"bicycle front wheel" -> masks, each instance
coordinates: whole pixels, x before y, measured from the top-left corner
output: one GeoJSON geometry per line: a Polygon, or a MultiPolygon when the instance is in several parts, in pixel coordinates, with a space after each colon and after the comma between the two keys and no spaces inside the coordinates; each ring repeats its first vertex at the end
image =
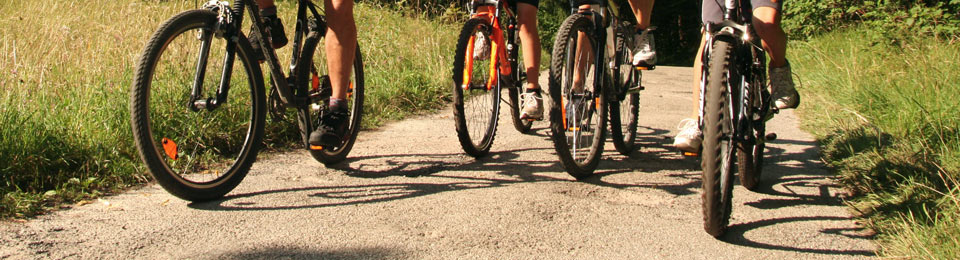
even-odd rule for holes
{"type": "Polygon", "coordinates": [[[593,21],[587,16],[575,14],[568,17],[562,24],[556,36],[552,57],[549,83],[551,99],[556,103],[550,110],[552,138],[556,151],[565,170],[572,176],[580,180],[592,175],[598,164],[602,153],[607,112],[606,99],[596,77],[603,77],[596,74],[596,52],[600,46],[593,36],[594,28],[593,21]]]}
{"type": "Polygon", "coordinates": [[[719,40],[714,42],[709,58],[706,72],[703,76],[706,83],[704,99],[703,124],[703,136],[701,160],[703,174],[702,179],[702,208],[704,216],[704,228],[706,232],[715,237],[722,236],[727,227],[732,207],[732,195],[733,177],[732,167],[734,147],[733,138],[733,127],[730,108],[732,104],[727,87],[728,80],[726,76],[731,68],[731,45],[727,42],[719,40]]]}
{"type": "Polygon", "coordinates": [[[309,136],[320,124],[320,120],[325,113],[329,112],[328,100],[332,92],[332,87],[328,79],[327,54],[319,36],[312,32],[304,43],[304,48],[297,65],[296,95],[302,97],[308,97],[310,102],[298,108],[298,120],[301,130],[303,144],[310,150],[311,156],[316,160],[327,165],[332,165],[345,160],[355,143],[362,125],[364,94],[364,84],[363,59],[359,45],[358,45],[354,54],[354,61],[346,91],[348,118],[348,129],[338,146],[312,148],[308,142],[309,136]]]}
{"type": "Polygon", "coordinates": [[[225,63],[227,44],[226,40],[214,36],[217,22],[217,13],[207,10],[191,10],[175,16],[162,25],[149,41],[138,63],[131,93],[131,119],[136,146],[150,173],[164,189],[183,200],[202,201],[220,198],[237,186],[247,173],[256,158],[261,142],[265,120],[265,104],[262,74],[254,59],[247,39],[242,34],[237,41],[235,56],[241,66],[231,66],[225,63]],[[217,90],[224,67],[233,74],[229,77],[229,100],[218,100],[218,105],[197,106],[192,100],[192,87],[199,83],[203,91],[199,93],[199,100],[216,97],[217,90]],[[216,72],[209,76],[206,72],[216,72]]]}
{"type": "Polygon", "coordinates": [[[492,33],[492,27],[486,20],[474,18],[467,21],[461,31],[457,44],[453,67],[453,81],[454,115],[459,142],[466,153],[475,157],[483,157],[488,153],[493,143],[498,122],[500,94],[500,86],[496,76],[496,55],[490,48],[493,42],[492,33]]]}

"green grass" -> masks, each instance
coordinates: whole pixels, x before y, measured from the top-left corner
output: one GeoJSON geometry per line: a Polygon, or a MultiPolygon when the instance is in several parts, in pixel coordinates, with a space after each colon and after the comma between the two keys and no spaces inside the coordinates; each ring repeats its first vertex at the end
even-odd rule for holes
{"type": "Polygon", "coordinates": [[[823,147],[823,158],[839,173],[841,182],[855,195],[849,202],[857,213],[866,219],[869,226],[878,232],[882,255],[897,257],[955,259],[960,257],[960,221],[960,182],[960,101],[960,50],[956,46],[957,39],[946,40],[929,37],[919,37],[904,41],[900,46],[875,45],[865,40],[861,29],[826,34],[806,42],[795,42],[791,47],[791,62],[802,83],[801,94],[804,98],[800,110],[806,129],[817,135],[823,147]]]}
{"type": "MultiPolygon", "coordinates": [[[[148,38],[161,23],[175,14],[196,7],[193,1],[98,0],[94,1],[0,1],[0,127],[0,219],[29,217],[58,205],[91,198],[149,181],[133,144],[128,111],[128,97],[135,64],[148,38]]],[[[397,13],[359,4],[356,10],[360,44],[364,53],[366,93],[364,127],[369,128],[416,113],[443,107],[449,101],[450,67],[458,27],[404,17],[397,13]]],[[[279,148],[288,147],[296,130],[284,123],[272,123],[268,118],[266,142],[269,147],[279,148]]],[[[288,33],[292,31],[294,18],[293,2],[279,2],[288,33]]],[[[290,50],[289,46],[278,53],[282,60],[288,59],[290,50]]]]}

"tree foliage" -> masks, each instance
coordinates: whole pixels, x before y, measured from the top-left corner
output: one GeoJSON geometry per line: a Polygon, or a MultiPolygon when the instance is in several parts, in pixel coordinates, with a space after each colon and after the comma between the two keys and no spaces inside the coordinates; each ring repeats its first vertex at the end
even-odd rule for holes
{"type": "Polygon", "coordinates": [[[859,28],[869,28],[868,32],[872,40],[895,42],[907,38],[917,36],[931,36],[953,38],[960,36],[960,0],[796,0],[792,0],[785,3],[783,26],[793,39],[804,39],[841,28],[845,28],[861,24],[866,25],[859,28]]]}

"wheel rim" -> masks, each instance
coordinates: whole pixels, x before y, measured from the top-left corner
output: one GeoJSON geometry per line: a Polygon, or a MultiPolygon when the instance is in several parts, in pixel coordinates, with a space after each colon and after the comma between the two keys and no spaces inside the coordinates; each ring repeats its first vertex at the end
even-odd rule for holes
{"type": "Polygon", "coordinates": [[[568,39],[566,53],[571,54],[566,56],[561,84],[562,88],[561,98],[561,106],[566,139],[572,159],[579,164],[584,164],[590,160],[594,143],[596,125],[599,121],[597,107],[599,101],[595,92],[595,65],[592,61],[593,49],[595,45],[591,40],[583,41],[584,47],[579,47],[578,37],[583,33],[572,33],[568,39]]]}
{"type": "MultiPolygon", "coordinates": [[[[253,112],[257,106],[247,66],[237,54],[233,68],[229,101],[212,110],[199,108],[196,112],[188,106],[200,51],[202,26],[197,24],[176,35],[168,43],[156,62],[149,89],[147,110],[151,138],[165,167],[184,183],[198,187],[215,186],[236,172],[240,158],[250,150],[248,143],[254,127],[251,122],[255,121],[253,112]]],[[[220,80],[225,52],[225,42],[211,36],[211,46],[204,79],[202,97],[215,97],[220,80]]]]}

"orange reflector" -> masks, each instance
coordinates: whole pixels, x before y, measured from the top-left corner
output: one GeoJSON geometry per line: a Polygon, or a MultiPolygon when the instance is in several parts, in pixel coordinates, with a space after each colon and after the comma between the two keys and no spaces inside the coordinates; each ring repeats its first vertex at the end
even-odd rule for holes
{"type": "Polygon", "coordinates": [[[354,87],[353,82],[349,82],[347,94],[348,100],[351,96],[352,97],[354,87]]]}
{"type": "Polygon", "coordinates": [[[323,150],[323,147],[321,146],[314,145],[310,145],[310,149],[313,150],[323,150]]]}
{"type": "Polygon", "coordinates": [[[317,90],[318,89],[320,85],[320,81],[319,77],[315,74],[313,74],[312,79],[312,88],[313,90],[317,90]]]}
{"type": "Polygon", "coordinates": [[[642,67],[638,66],[634,68],[636,68],[636,70],[650,70],[650,67],[642,67]]]}
{"type": "Polygon", "coordinates": [[[169,157],[173,160],[177,160],[178,158],[178,151],[177,144],[173,141],[167,138],[162,138],[162,145],[166,154],[169,157]]]}
{"type": "Polygon", "coordinates": [[[695,157],[700,155],[698,153],[686,152],[682,152],[683,157],[684,156],[686,156],[695,157]]]}
{"type": "Polygon", "coordinates": [[[568,125],[567,118],[566,100],[565,99],[561,99],[561,105],[562,117],[565,130],[566,129],[568,125]]]}

